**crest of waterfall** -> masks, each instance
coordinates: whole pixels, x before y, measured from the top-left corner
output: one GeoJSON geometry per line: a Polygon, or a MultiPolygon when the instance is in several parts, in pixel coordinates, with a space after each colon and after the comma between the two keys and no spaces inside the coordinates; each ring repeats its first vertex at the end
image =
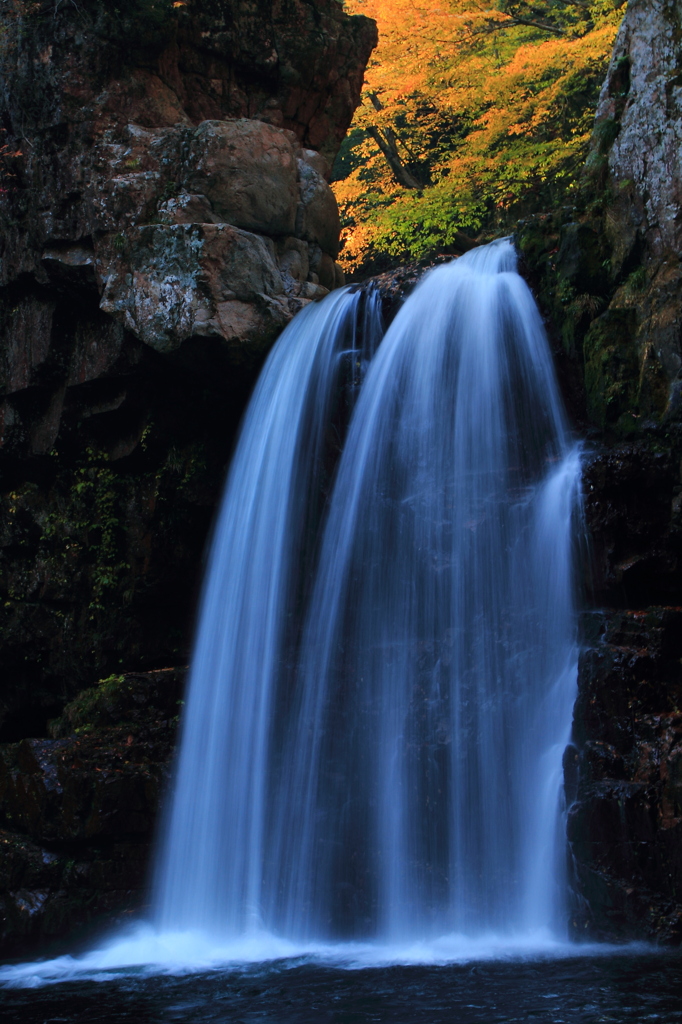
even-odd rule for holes
{"type": "Polygon", "coordinates": [[[298,315],[272,352],[251,403],[231,470],[211,552],[188,691],[174,791],[157,873],[155,918],[162,929],[198,928],[229,937],[262,928],[296,940],[378,939],[402,941],[455,932],[473,936],[557,928],[562,909],[561,760],[569,738],[577,662],[572,538],[579,499],[579,456],[568,435],[542,322],[505,239],[429,272],[401,309],[375,352],[381,333],[377,296],[342,291],[298,315]]]}

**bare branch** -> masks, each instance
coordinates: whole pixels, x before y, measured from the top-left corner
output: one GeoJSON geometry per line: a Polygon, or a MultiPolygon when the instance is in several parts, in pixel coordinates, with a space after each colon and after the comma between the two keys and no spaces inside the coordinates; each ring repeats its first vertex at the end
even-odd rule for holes
{"type": "Polygon", "coordinates": [[[540,30],[552,33],[561,36],[565,35],[564,30],[552,25],[528,19],[521,18],[514,16],[510,16],[510,21],[499,23],[499,28],[503,28],[510,23],[514,25],[519,25],[536,28],[540,30]]]}
{"type": "Polygon", "coordinates": [[[397,182],[405,188],[414,189],[420,189],[423,187],[404,165],[395,145],[395,137],[389,128],[385,136],[377,127],[371,126],[366,129],[371,138],[376,142],[390,167],[397,182]]]}
{"type": "MultiPolygon", "coordinates": [[[[382,132],[379,128],[372,126],[367,129],[368,133],[376,142],[390,167],[397,182],[404,187],[411,189],[419,189],[423,187],[404,165],[397,148],[398,139],[392,128],[386,127],[382,132]]],[[[376,93],[369,91],[368,96],[374,108],[377,112],[383,111],[384,107],[376,93]]]]}

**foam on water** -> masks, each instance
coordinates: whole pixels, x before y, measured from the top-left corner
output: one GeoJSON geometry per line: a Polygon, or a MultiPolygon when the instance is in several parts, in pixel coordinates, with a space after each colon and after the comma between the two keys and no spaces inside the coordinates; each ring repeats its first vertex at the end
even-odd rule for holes
{"type": "Polygon", "coordinates": [[[629,953],[634,955],[653,951],[642,943],[616,947],[604,944],[576,944],[558,940],[546,931],[515,936],[482,935],[476,938],[457,934],[443,935],[428,942],[418,941],[401,945],[362,942],[297,944],[268,933],[256,933],[231,942],[212,940],[202,931],[160,932],[147,923],[131,928],[125,937],[119,935],[100,948],[79,956],[61,956],[53,959],[0,967],[0,988],[33,988],[73,981],[107,982],[123,976],[142,978],[163,975],[197,974],[222,970],[250,970],[256,965],[296,968],[302,963],[314,963],[346,970],[358,970],[402,965],[441,966],[474,962],[509,960],[535,960],[629,953]]]}

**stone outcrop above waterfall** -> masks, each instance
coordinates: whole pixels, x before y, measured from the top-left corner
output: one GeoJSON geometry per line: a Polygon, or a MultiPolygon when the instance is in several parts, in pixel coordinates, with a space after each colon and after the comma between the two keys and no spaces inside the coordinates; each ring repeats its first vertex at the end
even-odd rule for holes
{"type": "Polygon", "coordinates": [[[0,740],[45,734],[45,724],[82,685],[121,667],[150,667],[185,661],[203,548],[241,412],[260,366],[277,334],[302,307],[338,286],[338,209],[326,179],[359,99],[365,65],[377,38],[370,19],[346,16],[337,0],[208,0],[32,5],[10,0],[3,14],[0,160],[0,461],[4,476],[0,513],[0,740]]]}
{"type": "MultiPolygon", "coordinates": [[[[102,309],[143,342],[167,352],[193,336],[215,336],[230,344],[263,348],[301,306],[339,284],[343,276],[333,262],[338,252],[339,214],[325,177],[359,100],[364,68],[377,36],[373,21],[345,16],[335,0],[258,5],[244,2],[172,4],[163,1],[107,11],[105,4],[26,15],[18,1],[12,9],[3,40],[3,227],[0,245],[0,286],[21,290],[19,324],[9,321],[9,375],[18,359],[40,366],[47,357],[55,313],[37,299],[96,290],[102,309]],[[42,335],[29,354],[20,332],[27,316],[42,335]],[[205,226],[223,224],[239,231],[211,230],[205,226]]],[[[6,426],[21,418],[10,401],[3,418],[6,426]]]]}

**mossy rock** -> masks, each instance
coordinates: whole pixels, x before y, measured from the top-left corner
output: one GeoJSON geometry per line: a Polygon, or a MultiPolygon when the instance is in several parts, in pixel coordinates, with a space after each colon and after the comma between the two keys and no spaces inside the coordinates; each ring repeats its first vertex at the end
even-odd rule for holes
{"type": "Polygon", "coordinates": [[[607,255],[602,238],[592,227],[584,223],[573,222],[562,227],[560,247],[557,256],[557,267],[562,279],[568,282],[577,293],[587,293],[593,295],[601,295],[608,287],[607,255]]]}
{"type": "Polygon", "coordinates": [[[182,692],[185,670],[172,668],[142,673],[131,673],[109,676],[83,692],[65,707],[61,716],[50,723],[49,732],[54,739],[80,733],[89,733],[103,729],[130,725],[138,727],[159,720],[177,720],[182,692]]]}
{"type": "Polygon", "coordinates": [[[591,420],[602,428],[615,428],[627,433],[626,419],[638,411],[637,400],[638,395],[640,370],[635,341],[635,335],[637,326],[635,309],[609,309],[591,324],[583,342],[587,407],[591,420]]]}

